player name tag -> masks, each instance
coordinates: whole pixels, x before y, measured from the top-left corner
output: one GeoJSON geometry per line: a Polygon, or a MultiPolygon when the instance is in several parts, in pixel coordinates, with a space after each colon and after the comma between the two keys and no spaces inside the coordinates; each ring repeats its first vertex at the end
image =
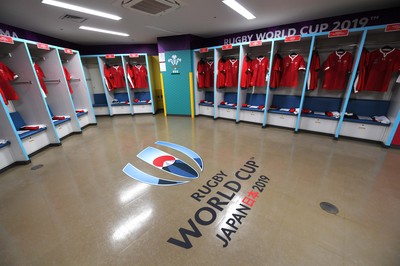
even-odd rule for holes
{"type": "Polygon", "coordinates": [[[64,48],[64,53],[69,54],[73,54],[73,50],[68,48],[64,48]]]}
{"type": "Polygon", "coordinates": [[[251,41],[249,45],[250,47],[261,46],[262,45],[262,41],[260,40],[256,40],[258,41],[251,41]]]}
{"type": "Polygon", "coordinates": [[[396,23],[394,24],[388,24],[385,29],[385,32],[398,31],[400,31],[400,23],[396,23]]]}
{"type": "Polygon", "coordinates": [[[343,29],[345,30],[338,30],[330,31],[328,35],[328,38],[340,37],[344,37],[349,35],[349,30],[347,29],[343,29]]]}
{"type": "Polygon", "coordinates": [[[41,43],[37,43],[37,48],[40,49],[46,50],[50,50],[49,45],[47,44],[41,43]]]}
{"type": "Polygon", "coordinates": [[[285,41],[284,41],[285,43],[290,42],[297,42],[301,40],[301,35],[296,35],[292,36],[289,36],[285,37],[285,41]]]}
{"type": "Polygon", "coordinates": [[[14,44],[12,37],[3,35],[0,35],[0,42],[4,43],[13,44],[14,44]]]}

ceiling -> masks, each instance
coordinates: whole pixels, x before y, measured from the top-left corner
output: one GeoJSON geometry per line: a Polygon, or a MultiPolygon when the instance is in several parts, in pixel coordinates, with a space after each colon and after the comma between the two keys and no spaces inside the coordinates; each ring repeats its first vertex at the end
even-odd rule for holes
{"type": "Polygon", "coordinates": [[[184,34],[191,34],[203,37],[213,37],[250,30],[258,29],[298,22],[347,14],[376,10],[398,6],[398,2],[391,0],[280,0],[273,1],[269,0],[237,0],[257,17],[253,20],[247,20],[229,8],[219,0],[183,0],[184,5],[178,9],[162,16],[152,16],[129,10],[120,6],[122,0],[60,0],[70,3],[121,16],[122,20],[116,21],[42,4],[40,0],[0,0],[0,22],[6,24],[82,45],[133,44],[156,43],[156,38],[184,34]],[[95,27],[129,33],[130,37],[123,37],[79,30],[80,25],[95,27]],[[66,14],[88,18],[81,23],[59,19],[66,14]]]}

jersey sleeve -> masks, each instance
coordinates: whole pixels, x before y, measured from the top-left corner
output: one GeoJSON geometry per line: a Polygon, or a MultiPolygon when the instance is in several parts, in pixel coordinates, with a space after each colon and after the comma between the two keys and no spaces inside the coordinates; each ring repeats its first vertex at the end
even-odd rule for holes
{"type": "Polygon", "coordinates": [[[396,55],[394,60],[393,69],[392,71],[395,72],[400,71],[400,50],[396,50],[395,53],[396,51],[396,55]]]}
{"type": "Polygon", "coordinates": [[[349,62],[347,68],[347,72],[350,73],[351,73],[353,64],[353,57],[351,53],[349,53],[349,59],[348,57],[349,62]]]}
{"type": "Polygon", "coordinates": [[[330,54],[324,63],[324,71],[326,71],[330,69],[332,61],[332,54],[330,54]]]}
{"type": "Polygon", "coordinates": [[[8,80],[11,81],[17,78],[19,76],[15,74],[8,66],[4,65],[3,68],[3,70],[5,70],[8,80]]]}
{"type": "Polygon", "coordinates": [[[298,56],[300,56],[299,61],[299,66],[298,70],[305,70],[306,68],[305,62],[304,58],[300,55],[298,56]]]}
{"type": "Polygon", "coordinates": [[[313,70],[315,71],[319,71],[321,67],[320,62],[320,58],[318,53],[315,53],[315,58],[314,56],[315,62],[313,70]]]}

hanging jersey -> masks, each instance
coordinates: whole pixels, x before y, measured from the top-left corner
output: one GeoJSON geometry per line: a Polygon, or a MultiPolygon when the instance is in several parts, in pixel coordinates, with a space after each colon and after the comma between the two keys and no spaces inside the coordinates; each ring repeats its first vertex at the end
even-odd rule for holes
{"type": "Polygon", "coordinates": [[[13,80],[18,77],[8,66],[1,62],[0,63],[0,92],[2,96],[5,103],[6,104],[8,104],[8,100],[18,100],[19,96],[9,82],[13,80]]]}
{"type": "Polygon", "coordinates": [[[205,62],[203,60],[199,60],[199,61],[197,65],[197,82],[198,88],[204,88],[205,86],[205,62]]]}
{"type": "Polygon", "coordinates": [[[148,88],[147,74],[147,70],[145,66],[143,65],[138,65],[138,64],[132,67],[132,68],[134,75],[135,84],[135,88],[138,89],[148,88]]]}
{"type": "Polygon", "coordinates": [[[237,59],[230,59],[225,62],[225,72],[226,70],[225,85],[227,87],[237,87],[238,85],[238,73],[239,63],[237,59]]]}
{"type": "Polygon", "coordinates": [[[376,50],[370,53],[367,69],[367,78],[365,84],[364,90],[369,91],[374,91],[387,92],[388,88],[392,75],[395,72],[400,71],[400,50],[394,48],[391,50],[386,52],[382,49],[376,50]]]}
{"type": "Polygon", "coordinates": [[[243,60],[243,63],[241,77],[241,82],[240,87],[243,88],[249,88],[252,76],[252,60],[246,55],[243,60]]]}
{"type": "Polygon", "coordinates": [[[352,68],[353,59],[352,54],[346,51],[342,53],[335,51],[330,54],[324,64],[324,71],[325,75],[322,88],[330,90],[343,90],[346,88],[347,80],[347,74],[351,72],[352,68]]]}
{"type": "Polygon", "coordinates": [[[250,86],[260,86],[265,87],[266,83],[266,78],[268,71],[269,66],[269,62],[268,58],[264,57],[260,57],[255,59],[252,61],[252,70],[253,72],[251,81],[250,86]]]}
{"type": "Polygon", "coordinates": [[[108,64],[104,64],[103,71],[104,77],[104,81],[106,86],[108,90],[108,91],[112,91],[114,88],[112,87],[111,78],[111,73],[108,66],[106,65],[108,64]]]}
{"type": "Polygon", "coordinates": [[[113,89],[123,88],[127,87],[126,86],[124,75],[124,71],[122,66],[113,66],[109,68],[110,74],[110,79],[113,89]]]}
{"type": "Polygon", "coordinates": [[[135,88],[134,81],[133,71],[131,66],[128,63],[126,66],[127,73],[127,77],[130,89],[135,88]]]}
{"type": "Polygon", "coordinates": [[[70,83],[71,78],[70,74],[66,68],[66,67],[63,66],[64,73],[66,78],[69,90],[72,95],[73,91],[72,87],[70,83]]]}
{"type": "Polygon", "coordinates": [[[214,86],[214,62],[212,61],[207,61],[205,65],[205,85],[204,83],[205,88],[209,88],[214,86]]]}
{"type": "Polygon", "coordinates": [[[303,58],[300,54],[295,54],[297,55],[290,55],[286,56],[283,60],[283,71],[280,86],[285,87],[297,87],[298,85],[298,71],[301,70],[305,70],[305,62],[303,58]]]}
{"type": "Polygon", "coordinates": [[[272,88],[278,88],[281,80],[282,72],[282,59],[280,55],[279,54],[275,54],[274,56],[273,63],[271,71],[270,86],[272,88]]]}
{"type": "Polygon", "coordinates": [[[218,61],[218,65],[217,82],[217,88],[221,88],[225,87],[225,79],[226,75],[225,70],[225,63],[226,61],[222,58],[218,61]]]}
{"type": "Polygon", "coordinates": [[[43,71],[40,66],[36,63],[34,63],[34,67],[37,74],[37,78],[38,77],[41,88],[45,94],[46,96],[48,93],[48,91],[46,85],[44,81],[45,76],[43,71]]]}
{"type": "Polygon", "coordinates": [[[358,67],[357,75],[353,86],[354,88],[354,92],[356,93],[363,89],[365,85],[366,77],[367,63],[369,59],[369,53],[367,49],[365,48],[363,48],[360,59],[358,67]]]}
{"type": "Polygon", "coordinates": [[[310,70],[308,80],[308,90],[314,90],[317,88],[318,84],[318,73],[320,69],[320,60],[319,55],[317,51],[313,51],[312,57],[310,65],[310,70]]]}

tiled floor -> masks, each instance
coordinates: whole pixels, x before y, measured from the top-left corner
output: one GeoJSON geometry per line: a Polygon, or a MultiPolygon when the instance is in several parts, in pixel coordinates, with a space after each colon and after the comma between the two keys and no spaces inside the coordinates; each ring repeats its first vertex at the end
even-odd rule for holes
{"type": "MultiPolygon", "coordinates": [[[[82,135],[74,135],[63,140],[62,146],[49,148],[32,157],[32,164],[12,168],[0,174],[0,265],[372,265],[400,265],[400,150],[385,149],[376,144],[343,139],[335,142],[331,137],[305,133],[295,134],[291,131],[277,128],[262,128],[257,125],[200,117],[196,118],[142,115],[98,118],[98,125],[86,128],[82,135]],[[200,177],[184,185],[165,187],[147,185],[130,178],[121,171],[128,162],[150,174],[171,179],[168,175],[138,159],[136,155],[147,146],[155,147],[184,159],[185,155],[153,143],[159,139],[182,145],[197,152],[203,159],[205,167],[200,177]],[[166,242],[171,238],[184,242],[179,230],[184,227],[192,247],[188,249],[166,242]],[[207,184],[214,185],[210,193],[199,202],[190,196],[207,184]],[[323,201],[331,202],[340,209],[337,215],[329,214],[321,210],[319,204],[323,201]],[[257,166],[249,179],[236,177],[246,177],[244,170],[248,161],[254,162],[257,166]],[[266,186],[260,194],[247,195],[256,183],[260,186],[266,186]],[[31,166],[43,164],[43,168],[32,171],[31,166]],[[271,180],[265,185],[262,176],[266,176],[271,180]],[[217,234],[229,243],[227,248],[217,234]],[[224,174],[212,179],[221,170],[224,174]]],[[[185,160],[195,168],[195,163],[185,160]]]]}

